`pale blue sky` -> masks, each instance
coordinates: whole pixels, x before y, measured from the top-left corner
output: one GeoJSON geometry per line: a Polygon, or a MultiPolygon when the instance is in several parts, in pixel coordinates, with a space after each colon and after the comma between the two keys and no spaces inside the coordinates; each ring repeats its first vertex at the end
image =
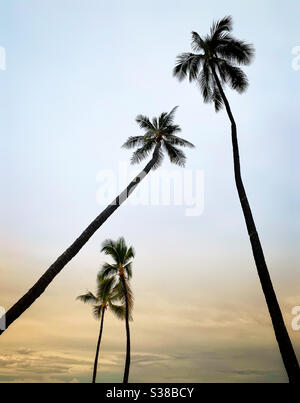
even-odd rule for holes
{"type": "MultiPolygon", "coordinates": [[[[194,143],[197,148],[188,152],[187,168],[204,170],[205,176],[205,210],[203,216],[197,218],[185,217],[183,207],[137,207],[125,204],[95,236],[78,262],[71,263],[79,273],[85,258],[91,268],[84,289],[93,286],[93,277],[100,261],[99,246],[103,238],[123,235],[137,247],[139,265],[155,256],[153,277],[160,261],[166,274],[170,266],[178,268],[188,261],[193,275],[200,270],[209,284],[237,279],[245,269],[244,286],[252,282],[260,293],[244,224],[234,185],[229,125],[224,111],[216,115],[211,105],[204,105],[197,87],[186,82],[180,84],[171,75],[177,53],[190,50],[190,32],[194,30],[204,35],[214,20],[229,14],[234,17],[234,34],[254,44],[257,53],[253,65],[245,69],[251,82],[248,92],[243,96],[227,91],[238,125],[243,176],[275,283],[281,290],[284,297],[299,296],[299,260],[298,255],[300,211],[299,174],[299,110],[300,72],[292,69],[292,48],[300,45],[299,6],[297,1],[279,2],[270,0],[245,2],[238,1],[150,0],[107,1],[97,0],[11,0],[0,3],[0,46],[6,47],[7,71],[0,71],[1,103],[0,113],[2,138],[1,147],[1,253],[16,277],[24,278],[25,289],[102,209],[96,204],[97,174],[102,169],[117,169],[120,161],[129,161],[130,152],[119,148],[128,136],[138,134],[139,130],[134,120],[137,114],[157,115],[179,104],[176,121],[183,127],[182,136],[194,143]],[[179,255],[174,256],[174,246],[179,255]]],[[[2,304],[6,306],[20,295],[12,292],[2,304]]],[[[230,295],[236,291],[229,284],[230,295]]],[[[172,168],[166,161],[163,167],[172,168]]]]}

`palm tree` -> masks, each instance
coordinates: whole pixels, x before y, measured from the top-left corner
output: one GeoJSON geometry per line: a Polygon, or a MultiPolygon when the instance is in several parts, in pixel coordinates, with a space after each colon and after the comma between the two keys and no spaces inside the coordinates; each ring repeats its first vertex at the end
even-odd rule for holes
{"type": "Polygon", "coordinates": [[[103,281],[108,278],[118,278],[118,281],[115,287],[115,290],[118,294],[123,296],[122,301],[123,305],[125,305],[125,313],[126,335],[127,342],[126,343],[126,356],[123,383],[128,383],[130,364],[130,352],[131,348],[130,339],[130,330],[129,323],[133,306],[133,294],[130,287],[129,281],[132,276],[132,259],[136,256],[133,247],[127,247],[125,240],[122,236],[116,241],[109,239],[103,242],[101,251],[112,258],[114,262],[113,264],[105,263],[100,272],[100,277],[103,281]]]}
{"type": "MultiPolygon", "coordinates": [[[[163,159],[163,151],[166,151],[172,163],[184,166],[186,159],[185,154],[177,147],[194,147],[191,143],[180,138],[175,134],[181,131],[180,127],[174,124],[174,119],[176,107],[169,113],[163,113],[157,118],[153,118],[152,123],[147,116],[139,115],[136,120],[140,127],[145,131],[144,136],[130,137],[124,145],[123,148],[130,148],[139,147],[134,153],[132,159],[132,163],[139,163],[144,159],[153,151],[151,159],[140,173],[114,201],[91,223],[65,252],[61,254],[58,258],[46,271],[28,292],[7,311],[6,316],[6,329],[23,313],[24,313],[45,290],[53,280],[61,271],[77,254],[93,235],[102,225],[119,207],[130,195],[144,178],[149,173],[151,169],[156,169],[161,163],[163,159]]],[[[0,335],[5,331],[0,330],[0,335]]]]}
{"type": "Polygon", "coordinates": [[[78,296],[77,299],[85,303],[89,303],[93,305],[93,313],[96,319],[99,320],[101,319],[100,324],[100,329],[97,344],[95,357],[93,371],[92,383],[95,383],[97,374],[98,360],[103,329],[105,311],[109,308],[119,319],[124,319],[125,315],[125,309],[124,305],[119,305],[115,303],[120,300],[121,296],[115,288],[115,282],[114,278],[101,279],[100,275],[98,273],[97,280],[97,285],[96,296],[90,291],[83,295],[78,296]]]}
{"type": "Polygon", "coordinates": [[[235,181],[247,228],[258,273],[267,304],[282,357],[290,382],[300,382],[300,377],[299,365],[290,339],[287,331],[271,280],[256,227],[242,180],[241,174],[237,133],[237,127],[227,98],[224,91],[224,87],[227,83],[232,89],[242,93],[246,90],[248,83],[247,77],[239,65],[249,65],[254,57],[254,50],[253,46],[235,38],[231,35],[232,27],[232,17],[226,17],[213,24],[209,35],[202,39],[197,32],[192,32],[192,48],[195,53],[184,53],[179,55],[173,73],[180,81],[188,76],[190,82],[194,81],[200,86],[204,102],[213,102],[218,112],[224,104],[231,124],[231,131],[233,151],[235,181]]]}

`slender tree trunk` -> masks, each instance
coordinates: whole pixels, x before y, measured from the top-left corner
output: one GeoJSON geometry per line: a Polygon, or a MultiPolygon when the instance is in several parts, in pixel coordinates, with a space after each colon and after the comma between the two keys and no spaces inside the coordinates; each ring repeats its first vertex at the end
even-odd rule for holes
{"type": "Polygon", "coordinates": [[[97,343],[96,351],[94,363],[93,374],[92,383],[96,383],[97,370],[98,364],[98,360],[100,347],[102,336],[103,328],[104,316],[105,312],[105,308],[103,306],[101,310],[101,315],[100,330],[97,343]]]}
{"type": "Polygon", "coordinates": [[[241,174],[236,124],[228,101],[222,87],[214,66],[211,66],[213,75],[225,105],[227,113],[231,123],[234,168],[236,185],[245,220],[259,277],[266,301],[281,354],[289,379],[290,383],[300,383],[300,371],[298,361],[285,325],[281,311],[272,283],[266,263],[263,251],[257,231],[251,210],[242,180],[241,174]]]}
{"type": "Polygon", "coordinates": [[[126,282],[124,276],[125,275],[121,275],[121,279],[124,291],[125,299],[125,308],[126,310],[125,315],[126,335],[126,354],[125,367],[124,372],[123,383],[126,384],[128,383],[130,366],[130,359],[131,361],[130,354],[131,347],[130,344],[130,337],[129,316],[129,311],[128,296],[126,282]]]}
{"type": "MultiPolygon", "coordinates": [[[[45,290],[52,281],[60,272],[76,255],[92,236],[102,225],[118,208],[129,196],[134,191],[137,186],[151,170],[157,161],[161,144],[161,142],[158,142],[153,153],[152,159],[149,162],[144,169],[114,201],[95,219],[75,241],[46,271],[28,292],[7,311],[6,316],[6,329],[22,314],[29,308],[32,304],[45,290]]],[[[4,331],[5,330],[0,330],[0,336],[4,331]]]]}

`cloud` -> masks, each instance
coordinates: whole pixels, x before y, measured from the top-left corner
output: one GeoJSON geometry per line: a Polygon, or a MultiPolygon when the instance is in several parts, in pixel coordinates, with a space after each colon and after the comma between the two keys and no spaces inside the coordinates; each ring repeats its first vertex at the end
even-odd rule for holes
{"type": "Polygon", "coordinates": [[[33,350],[20,348],[15,352],[0,355],[0,365],[1,371],[0,380],[3,382],[55,382],[59,381],[63,382],[78,381],[78,378],[74,377],[72,373],[89,373],[92,365],[92,360],[85,359],[75,356],[71,357],[65,354],[53,354],[46,352],[38,352],[33,350]]]}

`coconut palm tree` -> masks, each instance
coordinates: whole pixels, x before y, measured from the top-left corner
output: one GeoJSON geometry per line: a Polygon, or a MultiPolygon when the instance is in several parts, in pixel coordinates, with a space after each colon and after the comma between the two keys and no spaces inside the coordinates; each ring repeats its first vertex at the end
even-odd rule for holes
{"type": "MultiPolygon", "coordinates": [[[[167,153],[172,163],[182,166],[184,166],[186,159],[185,155],[179,147],[192,147],[194,146],[176,135],[181,131],[179,126],[174,124],[174,120],[176,107],[169,113],[163,113],[157,118],[153,118],[152,123],[147,116],[140,115],[135,119],[144,132],[144,136],[130,137],[123,146],[125,148],[132,148],[139,147],[134,153],[132,159],[132,163],[138,163],[145,159],[152,151],[152,156],[150,160],[141,172],[113,202],[91,223],[65,252],[61,254],[58,258],[46,271],[28,292],[7,311],[6,316],[6,329],[23,313],[24,313],[45,290],[53,280],[61,271],[77,254],[93,235],[102,225],[119,207],[130,195],[149,172],[154,169],[160,166],[164,156],[163,151],[167,153]]],[[[0,335],[5,331],[0,330],[0,335]]]]}
{"type": "Polygon", "coordinates": [[[110,256],[113,260],[113,264],[105,263],[100,272],[100,277],[103,281],[108,278],[118,278],[118,281],[115,287],[115,290],[118,294],[123,296],[122,300],[122,304],[125,305],[125,313],[126,335],[127,342],[126,343],[126,356],[123,383],[128,383],[130,364],[130,352],[131,348],[129,320],[130,320],[133,306],[133,295],[129,281],[132,276],[132,261],[135,256],[133,246],[127,247],[125,240],[122,236],[116,241],[109,239],[103,242],[101,251],[110,256]]]}
{"type": "Polygon", "coordinates": [[[282,357],[290,382],[300,382],[300,372],[298,362],[290,339],[287,331],[271,280],[258,234],[242,180],[241,173],[236,123],[224,90],[226,84],[241,94],[246,90],[248,83],[247,77],[239,65],[250,65],[255,52],[253,46],[235,38],[231,35],[232,27],[232,17],[226,17],[214,23],[209,34],[202,39],[197,32],[192,32],[192,48],[195,53],[183,53],[178,56],[176,65],[173,72],[178,79],[183,81],[187,76],[190,82],[196,82],[199,86],[203,96],[204,102],[213,102],[217,112],[225,106],[231,125],[235,181],[247,228],[258,273],[267,304],[282,357]]]}
{"type": "Polygon", "coordinates": [[[97,344],[95,357],[93,371],[92,383],[95,383],[97,374],[98,360],[103,329],[104,320],[104,316],[107,309],[108,309],[116,316],[120,319],[125,319],[125,306],[116,304],[122,296],[118,292],[115,287],[115,278],[110,278],[102,279],[98,273],[97,280],[97,284],[96,295],[89,291],[86,294],[78,296],[77,299],[85,303],[93,304],[93,313],[95,318],[100,321],[100,329],[97,344]]]}

